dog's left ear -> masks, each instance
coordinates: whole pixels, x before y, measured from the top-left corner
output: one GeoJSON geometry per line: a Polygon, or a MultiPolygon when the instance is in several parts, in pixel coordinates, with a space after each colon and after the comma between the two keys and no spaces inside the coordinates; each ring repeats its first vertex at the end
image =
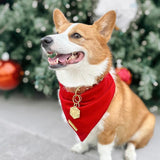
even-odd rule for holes
{"type": "Polygon", "coordinates": [[[53,20],[57,31],[58,29],[61,25],[62,25],[66,23],[70,23],[69,22],[64,15],[59,9],[55,9],[53,12],[53,20]]]}
{"type": "Polygon", "coordinates": [[[101,35],[105,37],[107,43],[110,39],[113,31],[113,30],[115,26],[116,19],[116,15],[115,11],[110,11],[105,14],[105,15],[95,22],[94,22],[93,26],[94,25],[101,35]]]}

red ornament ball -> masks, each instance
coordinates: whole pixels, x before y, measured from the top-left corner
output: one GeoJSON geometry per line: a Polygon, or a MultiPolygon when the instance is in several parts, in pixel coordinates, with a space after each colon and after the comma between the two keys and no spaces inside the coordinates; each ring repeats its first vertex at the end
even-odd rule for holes
{"type": "Polygon", "coordinates": [[[24,73],[21,67],[18,63],[15,62],[10,60],[6,61],[0,60],[0,90],[5,90],[5,91],[13,89],[17,87],[21,81],[21,79],[24,73]]]}
{"type": "Polygon", "coordinates": [[[117,74],[120,78],[122,80],[128,84],[129,86],[131,84],[132,80],[132,76],[131,72],[127,69],[123,67],[121,68],[117,68],[115,69],[117,74]]]}

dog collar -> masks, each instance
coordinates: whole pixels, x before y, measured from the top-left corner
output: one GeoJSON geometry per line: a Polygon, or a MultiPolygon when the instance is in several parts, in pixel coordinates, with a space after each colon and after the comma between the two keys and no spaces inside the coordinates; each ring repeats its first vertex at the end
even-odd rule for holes
{"type": "Polygon", "coordinates": [[[115,92],[115,84],[113,79],[111,75],[108,73],[101,82],[100,82],[87,90],[83,93],[79,95],[78,90],[74,93],[70,92],[69,93],[63,85],[59,83],[60,87],[59,96],[61,103],[62,109],[65,115],[66,119],[69,124],[74,130],[78,136],[81,141],[85,140],[91,131],[93,129],[103,116],[107,110],[111,102],[115,92]]]}
{"type": "MultiPolygon", "coordinates": [[[[94,87],[94,85],[92,86],[87,87],[85,86],[79,87],[78,92],[77,90],[78,94],[81,94],[90,89],[94,87]]],[[[75,93],[77,89],[77,87],[71,87],[73,88],[67,87],[65,87],[68,93],[69,92],[75,93]]],[[[104,76],[103,74],[102,76],[98,77],[97,80],[97,84],[103,80],[104,76]]]]}

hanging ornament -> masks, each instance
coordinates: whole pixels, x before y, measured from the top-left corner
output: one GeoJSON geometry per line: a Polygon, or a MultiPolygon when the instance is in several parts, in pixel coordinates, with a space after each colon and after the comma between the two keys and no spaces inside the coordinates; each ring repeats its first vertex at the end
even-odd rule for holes
{"type": "Polygon", "coordinates": [[[130,23],[134,20],[138,9],[136,0],[116,0],[112,1],[108,0],[99,0],[97,7],[95,10],[95,14],[97,15],[97,19],[98,18],[102,16],[106,13],[111,10],[115,10],[117,15],[116,21],[117,29],[119,28],[122,32],[126,32],[129,27],[130,23]]]}
{"type": "Polygon", "coordinates": [[[132,75],[130,71],[126,68],[121,65],[121,61],[119,58],[117,61],[117,68],[115,70],[117,74],[120,78],[122,80],[129,85],[131,84],[132,80],[132,75]]]}
{"type": "Polygon", "coordinates": [[[20,65],[17,63],[13,61],[9,60],[0,60],[0,90],[9,90],[13,89],[17,87],[21,81],[22,75],[23,77],[23,71],[20,65]]]}

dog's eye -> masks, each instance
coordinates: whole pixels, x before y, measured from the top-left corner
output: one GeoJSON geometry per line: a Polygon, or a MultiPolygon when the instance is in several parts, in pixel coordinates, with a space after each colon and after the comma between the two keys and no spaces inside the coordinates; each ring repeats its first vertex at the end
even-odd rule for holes
{"type": "Polygon", "coordinates": [[[72,38],[77,39],[81,38],[82,37],[79,33],[75,33],[71,35],[72,38]]]}

